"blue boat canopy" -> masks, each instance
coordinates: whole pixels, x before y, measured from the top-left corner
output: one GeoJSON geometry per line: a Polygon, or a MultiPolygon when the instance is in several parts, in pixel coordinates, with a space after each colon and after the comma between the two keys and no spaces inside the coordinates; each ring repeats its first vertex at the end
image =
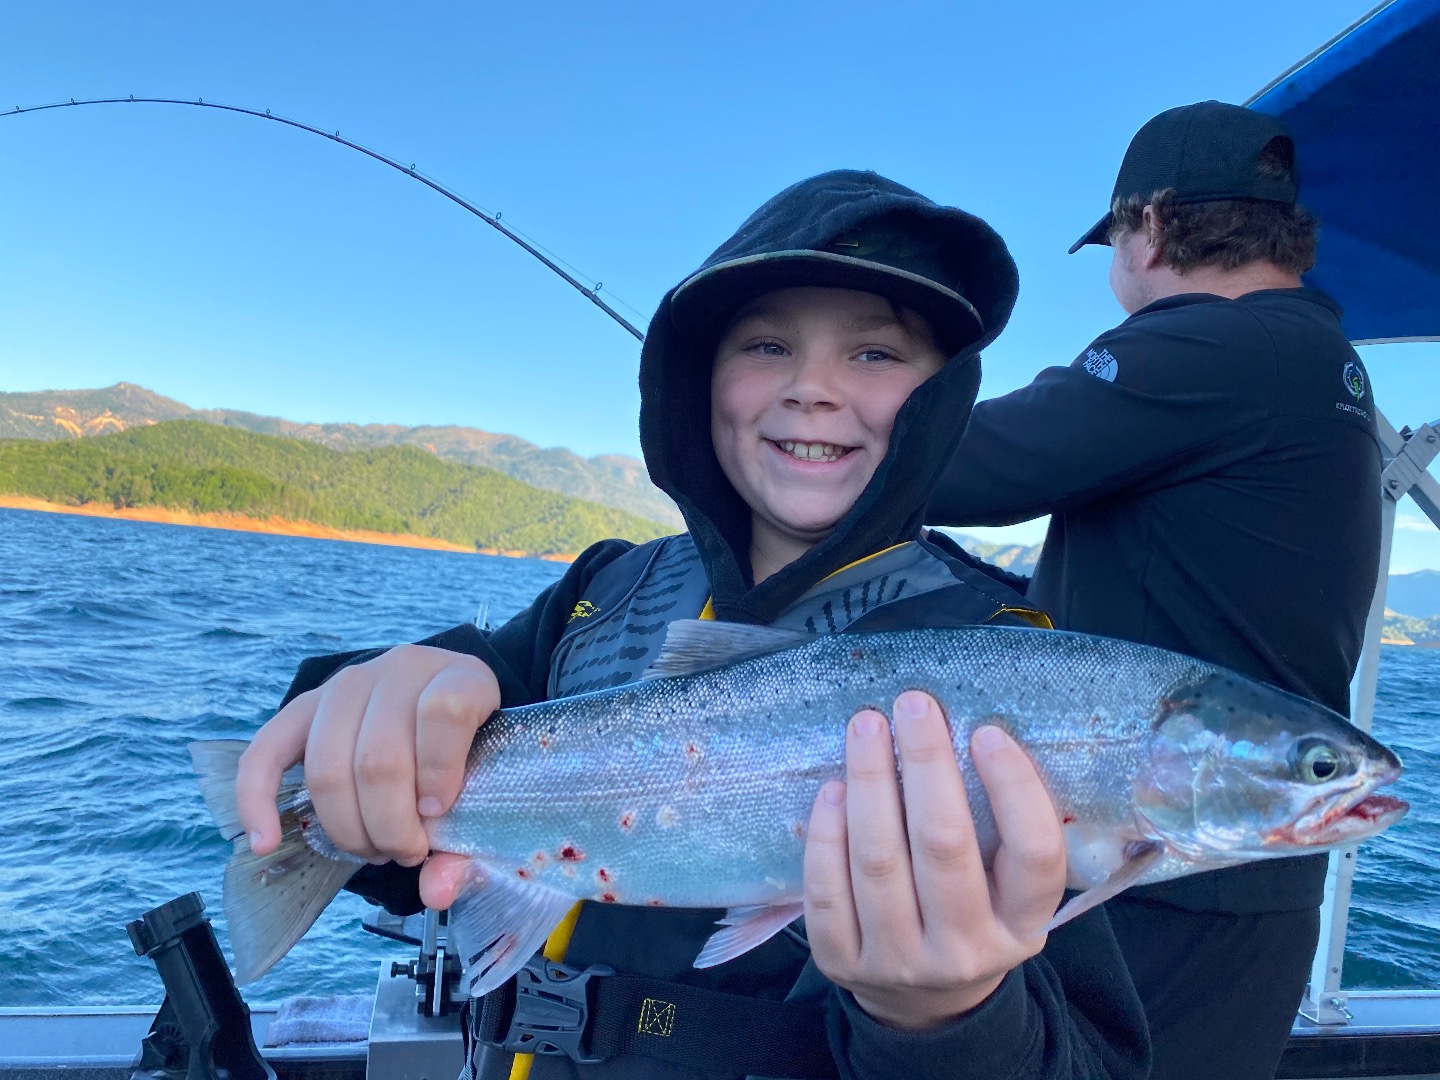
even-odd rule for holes
{"type": "Polygon", "coordinates": [[[1294,137],[1300,166],[1301,201],[1321,219],[1321,235],[1316,269],[1306,280],[1328,292],[1343,306],[1345,331],[1356,344],[1411,340],[1440,340],[1440,0],[1395,0],[1377,9],[1260,92],[1247,105],[1283,119],[1294,137]]]}

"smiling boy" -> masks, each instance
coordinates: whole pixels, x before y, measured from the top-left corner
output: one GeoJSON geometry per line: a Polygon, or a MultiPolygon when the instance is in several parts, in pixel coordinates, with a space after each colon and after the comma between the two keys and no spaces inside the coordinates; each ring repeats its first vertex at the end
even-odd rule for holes
{"type": "MultiPolygon", "coordinates": [[[[282,770],[303,758],[313,803],[330,838],[373,862],[349,886],[399,911],[448,906],[465,883],[466,860],[429,852],[422,821],[455,801],[473,734],[495,709],[634,681],[658,653],[669,621],[696,616],[829,633],[991,622],[1049,625],[1043,614],[920,530],[929,490],[959,441],[979,384],[979,350],[1002,330],[1017,293],[1015,267],[998,236],[981,221],[870,173],[832,172],[798,183],[765,204],[703,266],[664,297],[641,353],[641,438],[651,476],[682,508],[688,532],[637,547],[617,539],[593,546],[525,611],[490,635],[463,625],[416,646],[309,660],[243,760],[236,797],[254,849],[264,854],[279,841],[274,799],[282,770]]],[[[601,1061],[536,1058],[530,1076],[678,1078],[761,1076],[1143,1078],[1149,1050],[1139,1006],[1102,910],[1042,935],[1065,883],[1063,838],[1053,809],[1027,756],[996,728],[980,728],[971,749],[1003,838],[992,874],[984,870],[944,718],[932,698],[909,691],[894,703],[893,720],[867,709],[846,730],[847,777],[818,791],[805,845],[805,922],[712,969],[691,967],[719,912],[583,903],[564,957],[576,969],[602,963],[664,1001],[681,1001],[689,1023],[685,1040],[647,1035],[638,1004],[607,1007],[599,991],[585,1035],[601,1061]]],[[[502,988],[472,1012],[469,1075],[477,1080],[514,1075],[514,1055],[501,1047],[515,994],[502,988]]]]}

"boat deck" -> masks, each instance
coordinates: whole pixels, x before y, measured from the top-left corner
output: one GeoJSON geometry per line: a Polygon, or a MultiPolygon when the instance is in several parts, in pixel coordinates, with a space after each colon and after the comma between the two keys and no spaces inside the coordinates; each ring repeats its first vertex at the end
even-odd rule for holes
{"type": "MultiPolygon", "coordinates": [[[[1347,1003],[1352,1019],[1343,1026],[1322,1027],[1299,1017],[1277,1076],[1281,1080],[1408,1080],[1440,1080],[1440,991],[1418,992],[1352,992],[1347,1003]]],[[[252,1006],[251,1022],[255,1040],[279,1080],[453,1080],[461,1066],[461,1041],[455,1017],[431,1019],[416,1014],[414,985],[409,979],[381,976],[368,1042],[263,1047],[267,1030],[279,1005],[252,1006]]],[[[154,1008],[0,1008],[0,1080],[129,1080],[143,1039],[154,1017],[154,1008]]]]}

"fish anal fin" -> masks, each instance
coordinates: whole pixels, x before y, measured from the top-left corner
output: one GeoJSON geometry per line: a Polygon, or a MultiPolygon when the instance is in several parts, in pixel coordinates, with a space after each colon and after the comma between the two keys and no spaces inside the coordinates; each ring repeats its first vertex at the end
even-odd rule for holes
{"type": "Polygon", "coordinates": [[[687,619],[670,622],[660,653],[642,675],[642,679],[649,679],[698,674],[749,659],[809,643],[817,636],[805,632],[746,624],[687,619]]]}
{"type": "Polygon", "coordinates": [[[449,924],[463,968],[462,985],[469,995],[479,998],[502,984],[534,954],[576,903],[575,897],[549,887],[517,879],[474,859],[470,879],[462,888],[450,911],[449,924]]]}
{"type": "Polygon", "coordinates": [[[1044,932],[1048,933],[1061,925],[1109,900],[1134,884],[1165,854],[1165,844],[1154,840],[1137,840],[1126,845],[1124,861],[1109,877],[1099,884],[1074,896],[1059,909],[1045,927],[1044,932]]]}
{"type": "Polygon", "coordinates": [[[803,902],[795,901],[776,905],[753,905],[731,908],[719,922],[721,929],[712,934],[692,965],[697,968],[706,968],[718,965],[741,955],[762,944],[804,914],[803,902]]]}

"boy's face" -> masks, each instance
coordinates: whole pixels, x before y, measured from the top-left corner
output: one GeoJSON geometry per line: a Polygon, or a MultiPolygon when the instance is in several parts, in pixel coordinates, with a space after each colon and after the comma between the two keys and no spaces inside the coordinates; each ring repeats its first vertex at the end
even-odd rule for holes
{"type": "Polygon", "coordinates": [[[743,308],[718,344],[712,378],[712,441],[724,473],[752,510],[755,542],[793,548],[817,543],[853,505],[887,452],[894,417],[911,392],[946,363],[924,319],[878,295],[850,290],[806,287],[772,291],[743,308]]]}

